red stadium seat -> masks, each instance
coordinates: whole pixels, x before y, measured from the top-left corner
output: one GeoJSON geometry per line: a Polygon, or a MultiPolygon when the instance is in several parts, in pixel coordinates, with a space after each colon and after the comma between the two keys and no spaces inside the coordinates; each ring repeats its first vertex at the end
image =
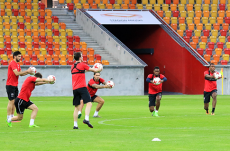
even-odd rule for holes
{"type": "Polygon", "coordinates": [[[229,62],[225,60],[221,60],[221,65],[227,65],[228,63],[229,62]]]}
{"type": "Polygon", "coordinates": [[[67,48],[68,53],[72,55],[74,54],[74,49],[72,48],[67,48]]]}
{"type": "Polygon", "coordinates": [[[56,16],[52,16],[52,18],[54,23],[58,23],[59,22],[59,18],[56,16]]]}
{"type": "Polygon", "coordinates": [[[69,60],[67,60],[67,65],[73,65],[74,62],[69,60]]]}
{"type": "Polygon", "coordinates": [[[1,65],[8,65],[8,62],[5,60],[1,60],[1,65]]]}
{"type": "Polygon", "coordinates": [[[20,48],[25,48],[25,42],[18,42],[20,48]]]}
{"type": "Polygon", "coordinates": [[[172,14],[173,12],[173,17],[179,17],[179,11],[173,11],[172,14]]]}
{"type": "Polygon", "coordinates": [[[208,48],[214,49],[215,43],[213,42],[208,42],[208,48]]]}
{"type": "Polygon", "coordinates": [[[223,49],[224,45],[224,43],[222,42],[217,42],[217,48],[219,48],[223,49]]]}
{"type": "Polygon", "coordinates": [[[198,48],[197,51],[202,57],[203,55],[204,49],[200,48],[198,48]]]}
{"type": "Polygon", "coordinates": [[[23,62],[24,65],[31,65],[30,62],[31,61],[25,60],[23,62]]]}
{"type": "Polygon", "coordinates": [[[39,43],[37,42],[32,42],[33,47],[35,48],[39,48],[39,43]]]}
{"type": "Polygon", "coordinates": [[[81,52],[80,48],[74,48],[74,53],[77,52],[81,52]]]}
{"type": "Polygon", "coordinates": [[[192,30],[186,30],[186,36],[191,37],[192,37],[192,30]]]}
{"type": "Polygon", "coordinates": [[[229,54],[230,56],[230,48],[225,48],[224,51],[225,54],[229,54]]]}
{"type": "Polygon", "coordinates": [[[208,37],[210,33],[210,31],[208,30],[203,30],[203,35],[208,37]]]}
{"type": "Polygon", "coordinates": [[[227,36],[227,30],[220,30],[221,37],[222,36],[227,36]]]}
{"type": "Polygon", "coordinates": [[[78,36],[73,36],[73,40],[76,42],[79,42],[80,44],[80,37],[78,36]]]}
{"type": "Polygon", "coordinates": [[[12,52],[11,48],[5,48],[5,51],[7,55],[12,54],[12,52]]]}
{"type": "Polygon", "coordinates": [[[45,65],[45,62],[44,61],[40,61],[39,59],[38,64],[39,65],[45,65]]]}
{"type": "Polygon", "coordinates": [[[183,38],[188,44],[190,41],[190,37],[186,36],[184,36],[183,38]]]}
{"type": "Polygon", "coordinates": [[[68,49],[69,48],[73,48],[73,42],[67,42],[68,49]]]}
{"type": "Polygon", "coordinates": [[[66,37],[68,41],[69,42],[73,42],[73,37],[71,36],[66,36],[66,37]]]}
{"type": "Polygon", "coordinates": [[[219,10],[225,10],[225,4],[219,4],[219,10]]]}
{"type": "Polygon", "coordinates": [[[59,61],[54,60],[53,63],[53,65],[60,65],[59,62],[59,61]]]}
{"type": "Polygon", "coordinates": [[[0,48],[0,55],[3,54],[5,54],[5,52],[4,48],[0,48]]]}
{"type": "Polygon", "coordinates": [[[208,48],[205,50],[207,55],[208,53],[211,57],[213,49],[209,48],[208,48]]]}

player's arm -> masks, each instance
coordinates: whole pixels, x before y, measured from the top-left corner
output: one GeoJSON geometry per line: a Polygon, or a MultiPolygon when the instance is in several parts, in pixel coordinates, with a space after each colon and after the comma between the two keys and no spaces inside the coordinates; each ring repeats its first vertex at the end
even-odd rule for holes
{"type": "Polygon", "coordinates": [[[37,78],[35,82],[35,85],[37,85],[50,84],[48,83],[55,81],[53,80],[49,80],[45,78],[37,78]]]}
{"type": "Polygon", "coordinates": [[[167,82],[167,78],[166,77],[163,77],[162,81],[161,79],[161,83],[165,82],[166,80],[167,82]]]}
{"type": "Polygon", "coordinates": [[[102,69],[89,68],[89,69],[85,71],[98,72],[102,71],[102,69]]]}
{"type": "Polygon", "coordinates": [[[207,74],[206,73],[205,78],[212,79],[216,77],[213,75],[212,76],[207,74]]]}
{"type": "Polygon", "coordinates": [[[152,81],[149,77],[148,79],[147,77],[146,82],[151,83],[153,83],[153,79],[152,81]]]}
{"type": "Polygon", "coordinates": [[[17,69],[14,69],[13,72],[14,72],[16,76],[24,76],[33,72],[32,71],[29,67],[29,69],[25,71],[17,71],[17,69]]]}
{"type": "Polygon", "coordinates": [[[92,87],[97,89],[110,88],[112,88],[108,85],[101,85],[93,84],[92,87]]]}

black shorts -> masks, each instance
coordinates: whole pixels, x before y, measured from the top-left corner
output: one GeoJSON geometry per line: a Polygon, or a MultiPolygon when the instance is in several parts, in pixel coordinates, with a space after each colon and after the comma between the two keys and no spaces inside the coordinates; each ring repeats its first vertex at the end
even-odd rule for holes
{"type": "Polygon", "coordinates": [[[91,97],[91,101],[94,102],[94,100],[97,96],[98,95],[93,95],[95,96],[91,97]]]}
{"type": "Polygon", "coordinates": [[[89,103],[87,102],[91,102],[91,98],[89,93],[86,87],[82,87],[84,88],[80,88],[73,90],[73,97],[74,95],[73,100],[73,105],[76,105],[74,106],[80,105],[80,100],[83,99],[84,104],[89,103]]]}
{"type": "Polygon", "coordinates": [[[9,100],[14,100],[18,95],[18,87],[16,86],[6,85],[6,90],[8,97],[9,100]]]}
{"type": "Polygon", "coordinates": [[[161,96],[162,98],[162,92],[154,94],[149,94],[149,107],[152,106],[156,106],[156,98],[157,96],[161,96]]]}
{"type": "Polygon", "coordinates": [[[218,91],[216,89],[210,92],[205,92],[204,90],[204,103],[209,103],[210,101],[210,95],[211,97],[213,93],[218,91]]]}
{"type": "Polygon", "coordinates": [[[14,103],[16,108],[16,112],[19,114],[23,114],[25,109],[26,109],[31,105],[34,103],[30,101],[28,102],[24,101],[23,99],[17,98],[16,98],[14,103]]]}

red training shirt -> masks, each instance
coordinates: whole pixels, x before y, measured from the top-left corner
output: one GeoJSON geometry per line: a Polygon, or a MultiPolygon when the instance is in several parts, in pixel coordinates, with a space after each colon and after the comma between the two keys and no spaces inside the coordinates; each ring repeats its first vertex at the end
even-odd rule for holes
{"type": "Polygon", "coordinates": [[[8,67],[8,71],[7,78],[8,76],[7,80],[6,85],[17,86],[18,86],[18,80],[19,76],[16,76],[14,72],[12,71],[16,69],[17,69],[18,72],[22,71],[21,70],[20,64],[16,62],[14,60],[12,61],[11,62],[8,67]]]}
{"type": "Polygon", "coordinates": [[[34,90],[35,86],[35,82],[37,78],[38,77],[34,77],[30,76],[27,78],[26,79],[23,84],[20,92],[18,96],[18,98],[19,98],[27,102],[28,102],[31,95],[31,92],[34,90]]]}
{"type": "MultiPolygon", "coordinates": [[[[217,84],[215,79],[209,80],[205,79],[204,91],[206,92],[210,92],[217,89],[217,84]]],[[[209,70],[208,70],[204,72],[204,76],[208,74],[208,75],[212,76],[214,73],[209,72],[209,70]]]]}
{"type": "Polygon", "coordinates": [[[86,87],[85,72],[85,70],[89,70],[90,67],[84,63],[82,61],[81,63],[77,63],[73,64],[71,68],[72,78],[72,86],[73,90],[84,87],[86,87]],[[76,68],[73,67],[76,66],[76,68]]]}
{"type": "Polygon", "coordinates": [[[101,85],[100,84],[105,82],[105,80],[101,78],[100,77],[99,81],[96,82],[94,79],[95,78],[91,79],[90,80],[88,83],[88,87],[87,85],[88,92],[89,92],[91,97],[93,97],[96,93],[98,89],[92,87],[93,84],[101,85]]]}
{"type": "MultiPolygon", "coordinates": [[[[156,94],[162,92],[162,83],[158,85],[155,85],[151,83],[149,83],[149,89],[148,93],[151,94],[156,94]]],[[[149,74],[147,78],[150,78],[152,81],[156,76],[152,74],[151,74],[149,74]]],[[[164,75],[160,74],[159,77],[161,80],[165,77],[164,75]]]]}

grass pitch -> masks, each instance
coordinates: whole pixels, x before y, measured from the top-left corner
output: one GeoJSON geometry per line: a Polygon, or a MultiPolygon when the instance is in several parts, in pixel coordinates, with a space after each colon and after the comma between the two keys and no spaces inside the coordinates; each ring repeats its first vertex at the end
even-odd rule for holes
{"type": "Polygon", "coordinates": [[[38,106],[39,110],[35,123],[41,128],[28,128],[31,110],[26,110],[24,114],[24,119],[19,123],[14,123],[12,128],[7,127],[6,122],[6,109],[8,101],[7,98],[0,98],[0,150],[61,150],[99,151],[106,150],[134,150],[143,151],[148,150],[167,151],[171,150],[176,151],[230,151],[230,96],[218,96],[216,111],[214,116],[206,115],[203,106],[203,96],[199,95],[187,96],[189,95],[163,95],[159,112],[159,117],[152,117],[148,108],[148,96],[119,96],[101,97],[105,100],[105,104],[99,114],[102,118],[94,118],[92,117],[96,107],[96,103],[93,104],[90,116],[90,121],[94,127],[92,130],[82,123],[84,116],[84,112],[82,117],[78,122],[80,130],[73,130],[73,114],[72,97],[32,97],[31,100],[38,106]],[[159,138],[161,142],[153,142],[152,138],[159,138]]]}

